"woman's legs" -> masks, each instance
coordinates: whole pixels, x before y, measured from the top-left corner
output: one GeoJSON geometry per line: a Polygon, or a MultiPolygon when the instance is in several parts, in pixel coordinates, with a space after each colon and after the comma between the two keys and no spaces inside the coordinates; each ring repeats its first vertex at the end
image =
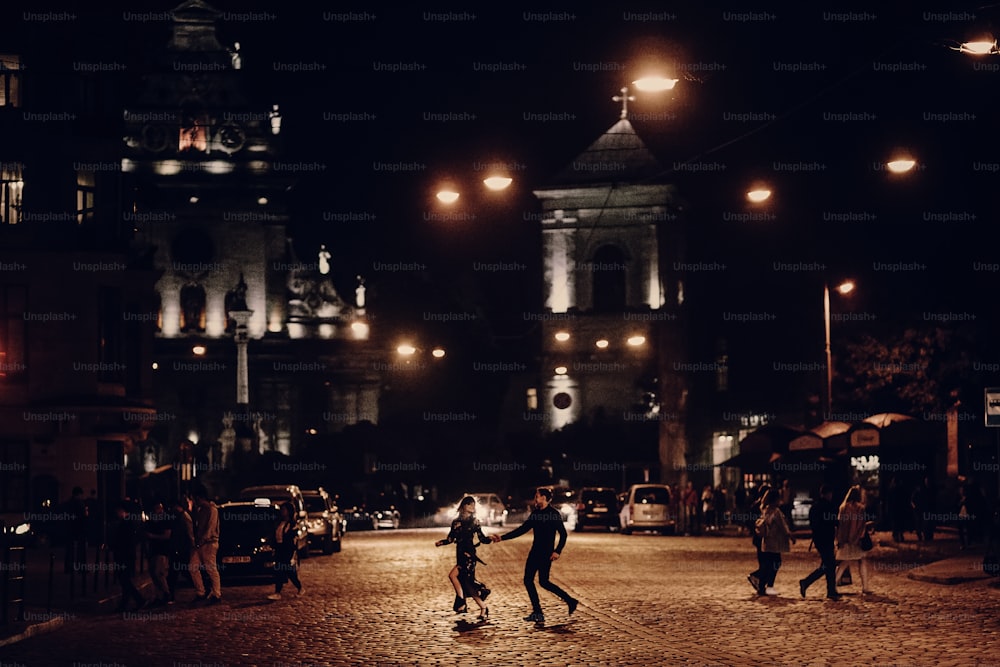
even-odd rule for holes
{"type": "Polygon", "coordinates": [[[464,597],[462,587],[459,578],[459,566],[455,565],[449,573],[448,576],[455,590],[458,597],[464,597]]]}
{"type": "Polygon", "coordinates": [[[867,558],[860,558],[859,568],[862,585],[862,592],[864,593],[871,592],[868,585],[869,577],[867,558]]]}
{"type": "Polygon", "coordinates": [[[862,566],[858,561],[840,560],[837,565],[835,580],[839,582],[842,574],[846,568],[853,565],[857,565],[857,570],[860,570],[862,566]]]}

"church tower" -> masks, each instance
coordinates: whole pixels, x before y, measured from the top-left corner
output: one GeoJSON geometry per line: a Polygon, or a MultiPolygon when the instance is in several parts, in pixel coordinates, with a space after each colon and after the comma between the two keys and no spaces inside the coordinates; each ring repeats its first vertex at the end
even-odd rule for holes
{"type": "MultiPolygon", "coordinates": [[[[683,416],[685,380],[669,366],[683,356],[682,316],[683,282],[670,261],[682,253],[675,188],[663,180],[663,170],[623,113],[620,119],[546,186],[534,190],[542,205],[542,259],[543,265],[542,362],[538,405],[548,430],[554,431],[574,423],[648,425],[638,450],[648,462],[659,458],[661,480],[672,481],[683,468],[686,445],[683,416]]],[[[615,442],[606,445],[606,456],[619,460],[626,455],[615,442]]]]}
{"type": "Polygon", "coordinates": [[[369,334],[362,284],[346,286],[350,297],[342,298],[330,275],[330,252],[323,246],[312,256],[299,260],[287,231],[296,168],[283,154],[281,106],[263,96],[243,70],[239,45],[223,46],[215,34],[219,12],[200,0],[188,0],[173,10],[172,31],[162,60],[145,77],[133,104],[125,110],[125,156],[122,164],[132,196],[125,217],[134,227],[134,244],[158,272],[157,355],[158,403],[171,446],[190,439],[216,467],[227,467],[234,449],[292,454],[312,436],[334,432],[359,421],[377,422],[379,380],[364,347],[369,334]]]}

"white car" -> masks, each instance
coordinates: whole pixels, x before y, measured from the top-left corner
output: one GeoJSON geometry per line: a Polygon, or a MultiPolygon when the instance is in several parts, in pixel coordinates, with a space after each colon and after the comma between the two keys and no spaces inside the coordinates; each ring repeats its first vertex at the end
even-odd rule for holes
{"type": "Polygon", "coordinates": [[[625,536],[636,530],[654,530],[662,533],[675,532],[676,522],[670,511],[671,492],[669,485],[645,483],[632,485],[626,493],[619,515],[621,531],[625,536]]]}

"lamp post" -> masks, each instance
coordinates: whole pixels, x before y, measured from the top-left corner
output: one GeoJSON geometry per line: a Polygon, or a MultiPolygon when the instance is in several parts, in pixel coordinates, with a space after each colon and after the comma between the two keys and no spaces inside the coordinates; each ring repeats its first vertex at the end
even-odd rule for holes
{"type": "MultiPolygon", "coordinates": [[[[832,413],[832,384],[833,376],[831,346],[831,318],[830,285],[825,280],[823,291],[825,346],[826,377],[825,412],[823,421],[829,420],[832,413]]],[[[834,287],[839,294],[848,294],[856,287],[852,281],[846,281],[834,287]]]]}

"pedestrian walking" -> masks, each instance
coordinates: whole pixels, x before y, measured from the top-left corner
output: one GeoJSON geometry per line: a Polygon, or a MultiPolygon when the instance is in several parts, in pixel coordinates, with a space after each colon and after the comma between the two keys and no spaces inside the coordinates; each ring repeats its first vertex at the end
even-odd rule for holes
{"type": "Polygon", "coordinates": [[[217,506],[207,498],[204,487],[198,486],[195,490],[194,502],[191,509],[194,528],[195,546],[192,551],[189,568],[196,594],[196,601],[206,601],[210,604],[221,602],[221,583],[217,560],[219,536],[219,518],[217,506]],[[202,567],[208,577],[211,589],[207,593],[201,573],[202,567]]]}
{"type": "Polygon", "coordinates": [[[835,545],[838,509],[833,500],[833,489],[829,486],[823,483],[809,513],[809,523],[812,534],[812,541],[821,559],[820,566],[799,582],[801,596],[805,598],[808,587],[821,577],[825,576],[827,587],[827,599],[837,600],[842,599],[836,588],[836,558],[835,545]]]}
{"type": "Polygon", "coordinates": [[[692,535],[697,534],[698,510],[698,505],[700,496],[690,479],[686,484],[680,495],[680,510],[682,514],[683,526],[684,535],[692,535]]]}
{"type": "Polygon", "coordinates": [[[869,587],[867,556],[867,551],[863,549],[861,543],[863,538],[868,534],[868,530],[863,491],[860,486],[856,485],[849,489],[838,511],[837,545],[836,556],[839,562],[836,573],[838,579],[845,568],[851,566],[853,571],[860,572],[862,587],[862,594],[871,594],[869,587]]]}
{"type": "Polygon", "coordinates": [[[173,604],[176,599],[177,586],[181,573],[187,574],[190,580],[189,564],[194,546],[194,537],[193,522],[188,510],[189,499],[185,497],[179,497],[173,504],[172,508],[170,538],[169,543],[170,561],[167,579],[169,594],[167,604],[173,604]]]}
{"type": "Polygon", "coordinates": [[[755,498],[748,509],[748,519],[746,524],[749,532],[752,537],[752,542],[755,548],[757,561],[757,569],[749,574],[747,579],[756,592],[760,592],[764,588],[760,585],[764,577],[763,573],[765,564],[761,548],[762,543],[761,537],[756,530],[756,523],[761,515],[761,502],[765,494],[771,490],[771,485],[764,483],[758,489],[755,498]]]}
{"type": "Polygon", "coordinates": [[[117,609],[119,613],[127,611],[129,600],[134,601],[136,609],[140,609],[146,605],[145,598],[135,585],[133,578],[136,570],[136,551],[138,544],[138,520],[129,502],[122,501],[116,507],[116,522],[112,531],[110,544],[113,555],[115,577],[121,588],[121,598],[117,609]]]}
{"type": "Polygon", "coordinates": [[[280,600],[282,588],[286,582],[290,580],[300,596],[303,592],[303,587],[298,577],[297,560],[296,527],[294,517],[294,509],[290,501],[280,504],[279,511],[279,520],[275,530],[275,552],[274,571],[275,591],[266,597],[270,600],[280,600]]]}
{"type": "Polygon", "coordinates": [[[152,605],[166,605],[171,598],[171,594],[168,580],[170,568],[170,542],[172,530],[170,518],[167,514],[164,502],[157,501],[154,506],[145,530],[145,536],[149,546],[150,570],[155,596],[152,605]]]}
{"type": "Polygon", "coordinates": [[[703,524],[707,532],[713,530],[717,527],[716,522],[715,498],[714,491],[711,485],[705,485],[701,494],[702,515],[704,520],[703,524]]]}
{"type": "Polygon", "coordinates": [[[471,598],[481,610],[477,622],[487,622],[489,618],[489,610],[484,601],[491,591],[476,578],[476,565],[480,560],[475,553],[477,545],[474,541],[477,537],[480,544],[488,544],[492,541],[484,534],[480,523],[475,515],[476,501],[473,496],[466,496],[460,501],[457,518],[452,522],[451,529],[447,537],[434,543],[438,547],[453,543],[456,543],[456,564],[449,573],[448,577],[456,593],[453,609],[456,613],[464,613],[468,610],[467,599],[471,598]]]}
{"type": "Polygon", "coordinates": [[[771,488],[764,496],[761,502],[761,516],[756,523],[756,530],[761,536],[761,555],[763,563],[758,591],[759,595],[777,595],[774,585],[777,573],[781,566],[782,562],[781,554],[790,552],[790,544],[796,543],[779,504],[780,500],[779,492],[771,488]]]}
{"type": "Polygon", "coordinates": [[[571,615],[578,607],[578,601],[556,585],[549,581],[550,570],[553,562],[559,559],[568,535],[560,512],[551,506],[552,492],[550,488],[540,487],[535,491],[534,508],[522,525],[503,535],[491,535],[492,542],[517,538],[532,529],[533,533],[533,543],[526,560],[523,581],[532,606],[532,612],[523,620],[543,624],[544,618],[534,580],[537,574],[539,586],[559,597],[568,605],[568,610],[571,615]],[[552,546],[557,534],[559,539],[558,544],[552,546]]]}

